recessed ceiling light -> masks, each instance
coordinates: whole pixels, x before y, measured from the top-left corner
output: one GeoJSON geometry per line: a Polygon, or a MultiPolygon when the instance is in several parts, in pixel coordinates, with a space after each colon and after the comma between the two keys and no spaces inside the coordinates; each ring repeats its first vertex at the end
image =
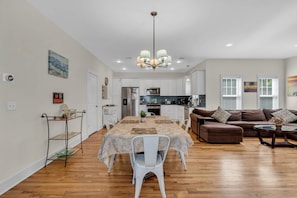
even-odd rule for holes
{"type": "Polygon", "coordinates": [[[229,43],[224,46],[228,47],[232,47],[234,45],[231,43],[229,43]]]}
{"type": "Polygon", "coordinates": [[[297,47],[297,44],[295,44],[295,47],[297,47]]]}
{"type": "Polygon", "coordinates": [[[122,61],[120,60],[115,61],[118,63],[122,63],[122,61]]]}
{"type": "Polygon", "coordinates": [[[177,60],[176,63],[179,63],[177,64],[181,63],[181,60],[177,60]]]}
{"type": "Polygon", "coordinates": [[[171,70],[176,70],[173,68],[173,67],[169,69],[171,70]]]}
{"type": "Polygon", "coordinates": [[[124,67],[121,69],[124,70],[124,71],[128,69],[124,67]]]}

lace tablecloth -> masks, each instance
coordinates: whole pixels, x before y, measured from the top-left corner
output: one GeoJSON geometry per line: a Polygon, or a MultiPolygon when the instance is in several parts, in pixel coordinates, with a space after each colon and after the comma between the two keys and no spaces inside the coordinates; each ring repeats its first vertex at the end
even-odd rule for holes
{"type": "Polygon", "coordinates": [[[173,149],[177,151],[180,151],[187,155],[188,155],[188,147],[192,146],[193,142],[189,134],[179,126],[176,123],[170,122],[170,118],[162,116],[158,116],[146,118],[146,120],[144,123],[140,122],[140,117],[132,116],[126,117],[117,124],[108,132],[105,135],[98,154],[98,158],[104,162],[107,167],[109,167],[109,157],[115,154],[131,153],[132,150],[131,145],[131,141],[133,137],[141,133],[132,132],[138,129],[143,129],[147,128],[149,130],[144,130],[144,134],[149,134],[152,129],[152,128],[156,129],[157,134],[170,136],[170,144],[169,149],[173,149]]]}

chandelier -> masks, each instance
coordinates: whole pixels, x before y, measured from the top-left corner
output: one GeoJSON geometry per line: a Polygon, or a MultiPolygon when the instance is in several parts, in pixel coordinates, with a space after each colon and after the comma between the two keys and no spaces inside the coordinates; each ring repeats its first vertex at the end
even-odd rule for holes
{"type": "Polygon", "coordinates": [[[167,51],[164,49],[158,50],[156,54],[155,47],[155,17],[157,14],[156,10],[150,13],[153,17],[153,54],[152,58],[150,55],[150,51],[148,50],[141,50],[140,54],[137,58],[137,65],[141,68],[151,68],[154,70],[159,67],[163,67],[167,68],[170,64],[171,66],[171,56],[167,55],[167,51]]]}

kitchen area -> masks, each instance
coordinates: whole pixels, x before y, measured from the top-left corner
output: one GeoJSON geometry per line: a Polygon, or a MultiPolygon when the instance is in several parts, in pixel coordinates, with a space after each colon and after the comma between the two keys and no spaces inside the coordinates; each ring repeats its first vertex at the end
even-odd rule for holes
{"type": "MultiPolygon", "coordinates": [[[[140,104],[139,102],[140,108],[138,109],[153,113],[154,115],[158,115],[167,116],[174,120],[181,120],[188,119],[189,117],[190,112],[195,108],[204,108],[205,106],[205,95],[197,95],[175,96],[162,96],[159,94],[150,94],[149,92],[144,96],[140,96],[140,104]]],[[[153,89],[157,89],[155,88],[150,88],[149,90],[153,89]]]]}
{"type": "Polygon", "coordinates": [[[202,72],[198,71],[193,73],[189,80],[183,76],[179,78],[141,79],[133,78],[113,78],[113,102],[118,108],[118,120],[119,120],[128,115],[135,116],[139,116],[140,111],[143,110],[154,115],[168,116],[173,120],[181,120],[188,119],[190,114],[194,108],[205,108],[206,104],[206,100],[204,78],[204,71],[202,72]],[[197,77],[200,79],[192,79],[197,77]]]}

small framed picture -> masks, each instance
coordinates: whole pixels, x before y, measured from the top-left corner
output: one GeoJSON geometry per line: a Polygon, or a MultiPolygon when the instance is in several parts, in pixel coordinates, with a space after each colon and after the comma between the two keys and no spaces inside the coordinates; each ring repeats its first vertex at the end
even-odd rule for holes
{"type": "Polygon", "coordinates": [[[244,82],[244,92],[257,92],[257,82],[244,82]]]}
{"type": "Polygon", "coordinates": [[[53,104],[60,104],[64,102],[63,95],[63,93],[55,92],[53,94],[53,104]]]}
{"type": "Polygon", "coordinates": [[[49,50],[48,55],[48,74],[63,78],[68,78],[69,69],[68,68],[68,59],[51,50],[49,50]]]}

